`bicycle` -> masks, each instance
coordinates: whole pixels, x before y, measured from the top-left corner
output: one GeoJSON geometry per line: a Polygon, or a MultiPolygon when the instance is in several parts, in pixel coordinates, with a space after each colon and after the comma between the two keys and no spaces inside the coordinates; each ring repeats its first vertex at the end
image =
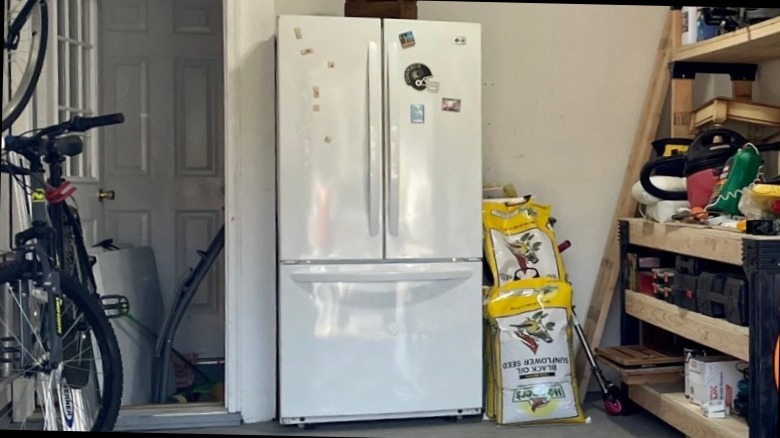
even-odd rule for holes
{"type": "Polygon", "coordinates": [[[47,46],[48,30],[48,8],[45,0],[3,0],[4,28],[8,30],[3,40],[3,80],[2,125],[0,131],[6,131],[20,115],[27,105],[31,98],[41,74],[47,46]]]}
{"type": "MultiPolygon", "coordinates": [[[[78,252],[86,253],[76,216],[65,201],[73,192],[62,178],[62,163],[66,157],[74,157],[83,151],[83,140],[77,134],[93,128],[124,122],[121,114],[98,117],[75,117],[68,121],[42,129],[29,136],[7,136],[4,153],[13,152],[25,158],[29,163],[27,169],[5,160],[0,163],[0,171],[14,177],[24,188],[28,185],[18,177],[28,177],[32,222],[29,228],[14,235],[13,259],[0,264],[0,386],[16,380],[25,383],[25,393],[29,393],[29,385],[34,384],[43,416],[43,429],[50,430],[107,431],[112,430],[118,415],[123,387],[121,354],[109,318],[123,315],[130,308],[120,296],[98,296],[86,259],[67,262],[65,245],[75,245],[78,252]],[[68,238],[62,230],[70,226],[75,238],[68,238]],[[46,180],[44,163],[48,165],[49,176],[46,180]],[[119,310],[118,314],[108,315],[111,310],[119,310]]],[[[23,417],[18,426],[25,429],[32,410],[28,405],[14,406],[15,417],[23,417]]]]}

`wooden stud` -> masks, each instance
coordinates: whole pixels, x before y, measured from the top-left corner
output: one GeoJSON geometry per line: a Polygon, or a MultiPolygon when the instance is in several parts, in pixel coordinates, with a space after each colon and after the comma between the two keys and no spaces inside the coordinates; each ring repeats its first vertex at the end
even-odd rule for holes
{"type": "Polygon", "coordinates": [[[752,101],[753,81],[745,81],[735,80],[731,82],[732,86],[732,98],[736,100],[748,101],[752,101]]]}
{"type": "Polygon", "coordinates": [[[694,138],[691,129],[691,114],[693,107],[693,87],[694,79],[684,79],[671,79],[671,136],[674,138],[694,138]]]}
{"type": "MultiPolygon", "coordinates": [[[[672,52],[671,43],[672,37],[670,13],[667,17],[661,35],[653,68],[653,73],[646,94],[622,184],[611,224],[616,227],[619,219],[636,215],[637,203],[631,194],[631,189],[639,177],[641,169],[651,156],[652,148],[651,143],[656,137],[663,108],[669,88],[670,76],[668,67],[672,52]]],[[[604,250],[583,329],[585,336],[592,348],[598,347],[601,341],[605,325],[615,292],[620,268],[620,253],[617,232],[611,228],[604,250]]],[[[580,377],[579,386],[581,398],[586,395],[592,372],[585,351],[580,347],[576,359],[576,371],[580,377]]]]}

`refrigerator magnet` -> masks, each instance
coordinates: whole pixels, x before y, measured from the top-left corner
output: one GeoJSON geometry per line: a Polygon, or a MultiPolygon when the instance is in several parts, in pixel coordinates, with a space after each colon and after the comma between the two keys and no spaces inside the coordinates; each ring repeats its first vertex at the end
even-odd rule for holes
{"type": "Polygon", "coordinates": [[[332,138],[328,136],[327,135],[324,139],[324,141],[326,144],[330,144],[332,142],[332,138]]]}
{"type": "Polygon", "coordinates": [[[434,93],[437,93],[439,89],[439,83],[438,81],[434,81],[429,79],[426,83],[427,86],[427,90],[434,93]]]}
{"type": "Polygon", "coordinates": [[[295,35],[296,39],[302,39],[302,33],[300,27],[295,27],[294,30],[295,35]]]}
{"type": "Polygon", "coordinates": [[[314,106],[313,104],[313,111],[315,112],[319,112],[320,110],[320,105],[315,104],[314,106]]]}
{"type": "Polygon", "coordinates": [[[450,112],[460,112],[461,108],[461,99],[446,98],[442,98],[442,110],[450,112]]]}
{"type": "Polygon", "coordinates": [[[320,96],[320,91],[318,86],[314,86],[313,89],[313,97],[315,98],[319,98],[320,96]]]}
{"type": "Polygon", "coordinates": [[[454,36],[453,39],[453,44],[456,45],[466,45],[467,43],[467,37],[465,36],[454,36]]]}
{"type": "Polygon", "coordinates": [[[334,68],[335,66],[335,62],[333,61],[328,61],[327,65],[329,69],[330,68],[334,68]]]}
{"type": "Polygon", "coordinates": [[[313,49],[311,48],[305,48],[300,51],[302,55],[308,55],[313,53],[313,49]]]}
{"type": "Polygon", "coordinates": [[[401,43],[402,48],[406,49],[407,48],[412,47],[415,45],[415,41],[414,36],[412,31],[409,31],[399,34],[399,39],[401,43]]]}
{"type": "Polygon", "coordinates": [[[411,119],[411,123],[419,124],[424,123],[424,104],[411,104],[410,107],[411,119]]]}
{"type": "Polygon", "coordinates": [[[404,74],[405,80],[408,85],[419,91],[425,90],[428,82],[433,75],[429,67],[420,63],[414,63],[407,67],[404,74]]]}

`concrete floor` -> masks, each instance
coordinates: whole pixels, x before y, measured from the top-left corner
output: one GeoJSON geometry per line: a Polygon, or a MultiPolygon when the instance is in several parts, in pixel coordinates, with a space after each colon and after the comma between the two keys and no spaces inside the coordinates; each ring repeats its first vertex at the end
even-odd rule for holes
{"type": "Polygon", "coordinates": [[[628,416],[610,417],[605,414],[602,401],[598,394],[589,394],[583,407],[591,422],[586,424],[519,427],[501,427],[490,421],[484,421],[479,417],[468,417],[456,423],[442,419],[422,419],[382,421],[318,425],[312,429],[306,430],[293,426],[282,426],[275,422],[242,425],[235,427],[168,430],[155,432],[197,434],[232,435],[305,436],[371,438],[440,438],[473,437],[498,438],[516,438],[521,435],[529,435],[535,438],[570,437],[574,438],[603,437],[650,437],[657,438],[672,437],[676,438],[685,436],[649,413],[642,411],[628,416]]]}

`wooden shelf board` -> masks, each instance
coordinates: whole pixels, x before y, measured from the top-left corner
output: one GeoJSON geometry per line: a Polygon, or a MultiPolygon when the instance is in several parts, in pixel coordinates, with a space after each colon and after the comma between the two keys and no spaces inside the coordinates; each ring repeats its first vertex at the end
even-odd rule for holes
{"type": "Polygon", "coordinates": [[[745,235],[739,231],[723,228],[708,228],[701,225],[672,222],[666,223],[659,223],[639,218],[624,219],[629,223],[629,242],[633,244],[681,254],[713,260],[736,265],[742,265],[742,241],[745,235]]]}
{"type": "Polygon", "coordinates": [[[672,55],[672,61],[720,62],[733,63],[747,63],[758,64],[774,60],[780,59],[780,17],[776,17],[769,20],[716,37],[695,43],[680,46],[672,55]]]}
{"type": "Polygon", "coordinates": [[[626,290],[625,312],[641,320],[668,331],[742,360],[749,361],[749,329],[729,322],[724,319],[714,318],[694,312],[652,297],[637,292],[626,290]]]}
{"type": "Polygon", "coordinates": [[[629,398],[636,403],[688,436],[693,437],[724,438],[746,438],[749,434],[749,429],[745,419],[732,415],[726,418],[718,419],[710,419],[702,415],[699,407],[686,399],[679,384],[660,384],[658,385],[639,385],[629,386],[629,398]]]}

